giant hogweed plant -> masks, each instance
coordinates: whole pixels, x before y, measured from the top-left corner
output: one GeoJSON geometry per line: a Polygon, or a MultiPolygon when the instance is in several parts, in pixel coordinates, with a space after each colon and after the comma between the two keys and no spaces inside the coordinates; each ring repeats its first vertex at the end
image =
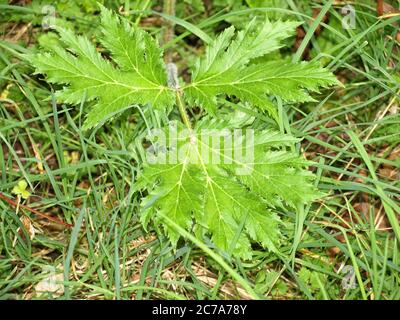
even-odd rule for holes
{"type": "Polygon", "coordinates": [[[251,258],[251,243],[257,243],[275,252],[280,242],[280,220],[277,212],[280,207],[296,209],[322,196],[313,185],[314,177],[307,169],[309,162],[296,152],[294,146],[298,141],[294,137],[271,130],[255,131],[251,139],[246,135],[237,136],[234,145],[244,154],[251,148],[252,156],[248,160],[227,155],[232,147],[229,143],[213,144],[201,134],[205,129],[217,132],[236,129],[234,124],[228,120],[218,120],[220,111],[217,97],[229,97],[246,103],[276,118],[275,97],[291,103],[313,101],[310,92],[317,92],[319,88],[339,84],[334,75],[315,62],[292,63],[281,61],[267,61],[261,57],[282,47],[285,39],[292,35],[299,23],[288,21],[267,22],[257,26],[253,20],[243,31],[236,31],[233,26],[226,29],[207,45],[203,56],[198,58],[191,72],[191,82],[179,85],[175,76],[169,80],[166,67],[162,58],[163,52],[151,35],[102,7],[101,14],[102,35],[100,39],[102,46],[110,52],[111,61],[104,58],[87,38],[61,28],[56,28],[65,47],[55,47],[49,52],[31,55],[29,59],[37,69],[36,73],[46,74],[48,82],[63,85],[62,89],[56,92],[58,101],[74,105],[82,103],[83,99],[95,101],[83,124],[86,130],[103,123],[112,116],[133,105],[169,112],[175,108],[179,110],[182,120],[176,127],[186,134],[169,135],[170,130],[164,129],[168,140],[175,139],[174,148],[167,147],[161,152],[155,152],[152,161],[141,162],[141,174],[135,182],[144,195],[141,200],[141,222],[146,229],[150,222],[166,234],[175,247],[180,237],[176,225],[193,233],[198,237],[210,236],[214,245],[221,250],[245,258],[251,258]],[[185,106],[202,108],[204,116],[195,123],[186,115],[185,106]],[[214,162],[204,161],[204,154],[213,157],[224,157],[226,161],[214,162]],[[184,151],[176,158],[176,148],[184,151]],[[175,161],[153,161],[161,158],[175,161]]]}

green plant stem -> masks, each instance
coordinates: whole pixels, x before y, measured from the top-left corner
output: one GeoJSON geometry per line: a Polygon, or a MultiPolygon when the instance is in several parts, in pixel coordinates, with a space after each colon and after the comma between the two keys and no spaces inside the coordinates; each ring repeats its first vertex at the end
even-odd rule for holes
{"type": "Polygon", "coordinates": [[[251,297],[251,298],[255,300],[259,300],[260,298],[256,291],[253,288],[245,279],[226,262],[224,260],[221,256],[217,254],[206,245],[177,224],[167,216],[164,214],[160,213],[161,217],[165,220],[165,222],[171,226],[175,229],[182,235],[191,241],[218,263],[222,267],[224,268],[226,272],[244,288],[251,297]]]}
{"type": "MultiPolygon", "coordinates": [[[[172,39],[174,35],[174,29],[175,23],[171,20],[167,20],[166,23],[167,25],[164,34],[163,40],[164,44],[169,43],[172,39]]],[[[163,5],[163,13],[170,16],[175,16],[175,10],[176,0],[164,0],[163,5]]],[[[172,61],[173,53],[172,48],[168,48],[165,53],[165,57],[164,58],[166,63],[171,63],[172,61]]]]}
{"type": "MultiPolygon", "coordinates": [[[[188,114],[187,114],[185,105],[182,98],[182,92],[178,87],[174,89],[176,90],[176,99],[178,108],[182,119],[187,128],[191,130],[191,123],[188,114]]],[[[163,39],[164,44],[169,43],[172,39],[174,35],[174,28],[175,24],[172,20],[168,20],[163,39]]],[[[176,0],[164,0],[163,5],[163,13],[170,16],[175,16],[175,10],[176,0]]],[[[165,57],[164,58],[166,63],[172,63],[173,52],[172,52],[171,48],[168,48],[165,53],[165,57]]],[[[177,74],[176,77],[177,79],[177,74]]]]}
{"type": "Polygon", "coordinates": [[[192,129],[190,120],[185,107],[182,97],[182,93],[179,89],[177,90],[176,91],[177,105],[182,119],[187,128],[191,130],[192,129]]]}

